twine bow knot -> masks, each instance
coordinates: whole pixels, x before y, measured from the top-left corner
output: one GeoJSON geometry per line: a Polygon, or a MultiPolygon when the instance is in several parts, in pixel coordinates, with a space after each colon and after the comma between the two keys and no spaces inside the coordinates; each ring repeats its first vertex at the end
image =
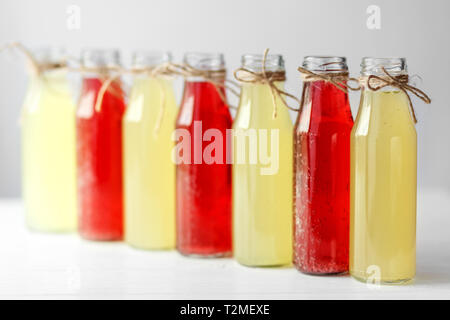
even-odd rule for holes
{"type": "MultiPolygon", "coordinates": [[[[115,73],[107,77],[99,91],[95,107],[95,111],[100,111],[103,98],[105,94],[109,89],[112,83],[118,79],[121,75],[128,74],[134,75],[143,74],[152,78],[176,76],[180,76],[184,78],[191,77],[200,77],[214,85],[222,101],[229,106],[226,97],[221,89],[228,89],[239,97],[239,93],[226,83],[236,84],[226,80],[226,69],[210,70],[201,70],[187,64],[178,64],[170,62],[166,62],[155,66],[145,67],[137,67],[129,69],[125,69],[121,68],[108,70],[115,73]]],[[[157,82],[160,87],[161,96],[160,111],[155,125],[154,134],[157,135],[160,129],[164,116],[165,110],[166,92],[162,84],[163,83],[157,82]]]]}
{"type": "Polygon", "coordinates": [[[383,66],[382,70],[385,76],[381,76],[373,75],[368,76],[366,82],[364,78],[360,80],[363,84],[366,83],[368,89],[373,91],[377,91],[381,89],[389,86],[397,88],[406,94],[408,99],[411,112],[415,123],[417,123],[417,119],[415,113],[410,95],[409,93],[411,93],[423,101],[427,104],[431,104],[431,100],[429,96],[421,90],[409,84],[409,78],[406,74],[395,76],[391,75],[383,66]]]}
{"type": "Polygon", "coordinates": [[[226,79],[226,69],[208,70],[204,70],[196,68],[186,63],[181,64],[171,63],[168,67],[170,74],[180,76],[183,78],[194,77],[199,77],[212,84],[215,88],[223,102],[231,108],[235,108],[228,103],[227,99],[222,90],[227,89],[236,96],[239,97],[239,92],[235,88],[240,88],[237,84],[232,81],[226,79]]]}
{"type": "MultiPolygon", "coordinates": [[[[354,81],[358,82],[358,79],[354,78],[349,78],[349,74],[348,71],[343,69],[339,70],[334,70],[331,72],[317,73],[302,67],[298,67],[298,71],[302,74],[304,82],[321,81],[320,80],[332,83],[334,86],[345,93],[347,93],[349,89],[353,91],[357,91],[360,90],[360,87],[352,87],[348,85],[347,81],[354,81]]],[[[326,66],[335,63],[333,62],[327,63],[321,66],[326,66]]]]}
{"type": "Polygon", "coordinates": [[[25,46],[18,42],[13,42],[0,46],[0,51],[11,49],[15,49],[21,52],[25,57],[27,63],[29,67],[31,73],[36,76],[40,76],[42,74],[46,71],[58,69],[62,69],[67,68],[67,63],[66,59],[62,59],[62,61],[57,63],[45,62],[39,62],[34,56],[29,49],[28,50],[25,46]]]}
{"type": "Polygon", "coordinates": [[[278,96],[284,105],[289,109],[295,111],[299,110],[290,106],[289,106],[285,98],[286,97],[290,98],[300,103],[299,99],[293,95],[281,89],[279,89],[275,82],[284,81],[286,80],[285,71],[266,71],[266,62],[269,49],[265,49],[263,56],[262,67],[261,72],[255,72],[247,68],[241,67],[234,71],[234,76],[238,81],[246,83],[259,83],[268,85],[271,91],[272,100],[273,104],[273,118],[276,118],[277,114],[277,110],[276,97],[278,96]]]}

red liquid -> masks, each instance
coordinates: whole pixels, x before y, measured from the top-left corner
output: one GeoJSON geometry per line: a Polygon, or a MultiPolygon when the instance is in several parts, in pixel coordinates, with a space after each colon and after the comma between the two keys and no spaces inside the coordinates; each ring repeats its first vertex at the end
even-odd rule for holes
{"type": "Polygon", "coordinates": [[[193,82],[187,81],[185,85],[184,94],[177,121],[177,129],[185,129],[189,131],[191,142],[191,164],[182,163],[177,165],[176,174],[176,201],[177,223],[177,248],[180,253],[188,255],[218,256],[228,254],[232,251],[231,228],[231,165],[226,163],[226,129],[231,129],[232,121],[227,105],[223,102],[215,86],[208,82],[193,82]],[[212,141],[204,141],[200,149],[199,143],[201,138],[194,136],[194,121],[201,121],[202,133],[211,127],[221,131],[223,139],[223,164],[206,164],[202,157],[201,164],[194,164],[194,151],[197,145],[202,152],[212,141]]]}
{"type": "Polygon", "coordinates": [[[100,112],[94,110],[97,94],[102,84],[100,80],[95,78],[83,79],[82,91],[77,112],[77,174],[78,194],[79,232],[82,237],[93,240],[121,240],[123,236],[123,211],[122,188],[122,117],[125,110],[124,102],[118,85],[114,84],[106,92],[103,98],[100,112]]]}
{"type": "Polygon", "coordinates": [[[294,232],[294,263],[297,269],[305,273],[322,274],[342,273],[348,271],[349,255],[349,210],[350,152],[350,135],[353,122],[347,94],[336,88],[333,84],[322,81],[306,83],[304,88],[302,110],[298,117],[294,132],[294,198],[294,211],[295,215],[294,232]]]}

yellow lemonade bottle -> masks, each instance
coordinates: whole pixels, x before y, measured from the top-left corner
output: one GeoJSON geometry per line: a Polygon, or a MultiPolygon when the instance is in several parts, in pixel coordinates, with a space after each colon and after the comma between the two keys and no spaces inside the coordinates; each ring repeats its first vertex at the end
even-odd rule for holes
{"type": "MultiPolygon", "coordinates": [[[[126,242],[135,247],[145,249],[171,249],[175,247],[175,165],[172,159],[173,142],[171,136],[175,128],[175,123],[177,108],[171,80],[161,76],[153,77],[145,75],[135,76],[128,107],[123,120],[124,162],[125,239],[126,242]]],[[[151,68],[170,60],[170,53],[139,52],[134,55],[134,68],[151,68]]]]}
{"type": "Polygon", "coordinates": [[[39,64],[50,66],[40,74],[31,76],[30,85],[25,100],[21,119],[22,129],[22,171],[23,194],[26,216],[26,220],[28,227],[34,230],[46,232],[62,232],[75,231],[77,226],[76,207],[76,175],[75,134],[75,107],[71,94],[67,77],[67,72],[56,66],[63,61],[60,50],[45,49],[35,52],[35,57],[39,64]]]}
{"type": "MultiPolygon", "coordinates": [[[[397,88],[388,86],[376,91],[370,90],[367,86],[363,88],[360,107],[351,137],[351,212],[350,245],[350,274],[357,279],[374,283],[404,283],[413,279],[415,275],[416,251],[416,200],[417,142],[415,126],[406,94],[397,88]]],[[[405,58],[364,58],[362,64],[362,77],[373,75],[385,77],[382,67],[393,76],[407,76],[405,58]]]]}
{"type": "MultiPolygon", "coordinates": [[[[258,83],[248,83],[243,81],[239,107],[233,126],[234,131],[233,144],[233,242],[234,256],[239,263],[249,266],[278,266],[290,264],[292,260],[292,223],[293,219],[292,208],[292,176],[293,166],[292,162],[293,126],[288,110],[276,96],[276,114],[274,118],[274,106],[272,93],[268,84],[258,83]]],[[[266,74],[281,79],[275,83],[281,90],[285,75],[283,57],[279,55],[268,55],[266,61],[266,74]]],[[[261,74],[263,57],[259,55],[244,55],[242,59],[243,68],[261,74]]]]}

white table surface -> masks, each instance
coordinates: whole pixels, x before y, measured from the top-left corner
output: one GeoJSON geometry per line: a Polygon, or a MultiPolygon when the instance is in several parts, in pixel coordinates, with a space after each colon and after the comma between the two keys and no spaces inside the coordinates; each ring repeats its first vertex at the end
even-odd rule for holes
{"type": "Polygon", "coordinates": [[[337,277],[324,277],[303,275],[291,267],[281,268],[249,268],[241,266],[231,259],[198,259],[182,257],[174,251],[164,252],[152,252],[133,249],[122,243],[104,243],[84,241],[75,234],[46,234],[32,233],[25,228],[23,220],[23,210],[20,200],[0,200],[0,299],[60,298],[65,299],[273,299],[450,299],[450,193],[442,191],[421,191],[418,198],[417,263],[417,277],[412,285],[371,287],[345,276],[337,277]]]}

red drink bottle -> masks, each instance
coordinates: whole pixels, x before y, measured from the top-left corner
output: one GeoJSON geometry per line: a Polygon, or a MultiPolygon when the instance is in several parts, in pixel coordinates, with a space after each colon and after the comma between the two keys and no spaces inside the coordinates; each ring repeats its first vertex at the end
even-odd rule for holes
{"type": "MultiPolygon", "coordinates": [[[[225,256],[230,254],[232,249],[231,232],[231,164],[226,163],[227,146],[226,141],[226,130],[231,129],[232,121],[227,105],[224,101],[225,94],[223,87],[219,87],[201,77],[186,79],[184,93],[176,124],[177,132],[183,132],[184,139],[189,139],[190,150],[185,149],[181,152],[190,152],[183,158],[189,160],[177,164],[176,173],[176,203],[177,225],[177,250],[184,255],[193,255],[211,257],[225,256]],[[207,146],[213,141],[217,142],[215,153],[218,160],[212,163],[203,156],[207,151],[207,146]],[[222,137],[222,143],[212,138],[203,140],[203,134],[207,135],[209,128],[222,137]]],[[[193,53],[185,55],[185,62],[195,68],[215,74],[219,74],[217,81],[221,82],[220,72],[224,73],[224,62],[222,54],[204,54],[193,53]]]]}
{"type": "MultiPolygon", "coordinates": [[[[302,272],[314,274],[334,274],[347,272],[349,260],[349,210],[350,152],[350,135],[353,122],[347,94],[328,81],[319,80],[306,82],[303,89],[301,109],[297,119],[294,131],[294,234],[294,265],[302,272]]],[[[315,73],[334,75],[347,71],[346,58],[336,57],[306,57],[304,62],[303,67],[315,73]]]]}
{"type": "MultiPolygon", "coordinates": [[[[77,172],[79,231],[81,237],[92,240],[121,240],[123,235],[122,165],[122,117],[125,110],[125,105],[119,81],[115,81],[110,85],[103,96],[99,98],[99,91],[107,74],[90,74],[85,76],[82,82],[82,89],[76,118],[77,138],[77,172]],[[101,99],[97,109],[95,107],[98,99],[101,99]]],[[[101,68],[119,64],[119,54],[115,51],[86,51],[83,55],[83,62],[86,67],[101,68]]]]}

